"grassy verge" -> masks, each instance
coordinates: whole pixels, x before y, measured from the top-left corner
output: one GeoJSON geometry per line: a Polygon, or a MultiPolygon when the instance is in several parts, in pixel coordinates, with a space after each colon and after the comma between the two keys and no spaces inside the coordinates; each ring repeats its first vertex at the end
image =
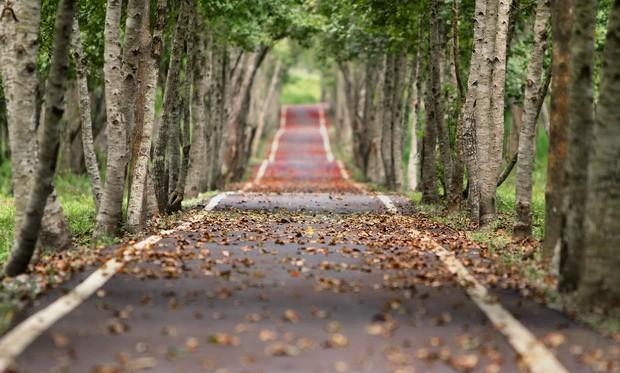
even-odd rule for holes
{"type": "Polygon", "coordinates": [[[291,68],[286,76],[282,92],[280,99],[280,103],[284,105],[304,104],[315,103],[319,102],[321,98],[320,87],[320,76],[318,72],[312,71],[302,68],[291,68]]]}

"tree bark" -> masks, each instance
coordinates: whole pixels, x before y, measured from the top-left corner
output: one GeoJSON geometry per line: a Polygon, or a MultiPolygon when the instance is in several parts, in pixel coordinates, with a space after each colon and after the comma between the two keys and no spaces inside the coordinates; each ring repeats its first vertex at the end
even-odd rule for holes
{"type": "Polygon", "coordinates": [[[95,230],[95,236],[112,235],[116,233],[121,222],[122,203],[125,183],[125,168],[127,161],[127,130],[121,114],[122,104],[122,85],[120,36],[121,0],[108,0],[107,5],[104,38],[104,70],[107,123],[108,150],[106,180],[99,210],[97,214],[95,230]]]}
{"type": "Polygon", "coordinates": [[[210,100],[207,96],[209,89],[213,67],[209,57],[210,53],[210,46],[206,45],[208,39],[212,39],[211,35],[206,35],[206,31],[201,17],[197,17],[196,24],[198,32],[195,33],[195,47],[193,55],[193,73],[192,108],[191,112],[192,118],[192,133],[191,146],[189,156],[189,167],[186,185],[184,195],[193,199],[208,188],[208,153],[207,116],[207,105],[210,109],[210,100]]]}
{"type": "Polygon", "coordinates": [[[487,13],[489,24],[487,24],[486,35],[493,38],[493,48],[490,41],[488,45],[490,54],[486,54],[487,62],[487,68],[483,69],[485,74],[490,72],[490,84],[484,88],[489,88],[491,92],[485,92],[479,88],[480,97],[484,98],[477,122],[481,122],[479,128],[484,131],[479,135],[479,145],[485,155],[484,161],[481,165],[481,173],[480,226],[487,226],[496,219],[496,210],[495,201],[497,180],[501,170],[502,150],[504,127],[504,96],[505,88],[507,37],[511,0],[490,0],[489,4],[493,4],[487,13]],[[488,108],[488,115],[483,113],[488,108]]]}
{"type": "Polygon", "coordinates": [[[516,220],[513,233],[516,238],[530,237],[532,233],[532,177],[535,154],[535,139],[537,119],[540,105],[539,100],[544,99],[540,94],[544,57],[547,46],[547,30],[550,17],[550,0],[538,0],[534,29],[534,39],[531,58],[529,63],[524,96],[524,108],[518,143],[517,169],[516,180],[516,220]]]}
{"type": "Polygon", "coordinates": [[[460,49],[459,26],[460,13],[459,6],[459,0],[453,0],[452,9],[452,52],[455,82],[456,82],[458,112],[457,116],[456,131],[457,134],[455,144],[453,165],[450,196],[448,202],[448,208],[453,210],[461,207],[463,195],[463,177],[465,168],[463,152],[462,137],[458,135],[461,131],[462,122],[461,118],[465,99],[465,89],[463,85],[463,80],[460,63],[460,49]]]}
{"type": "Polygon", "coordinates": [[[148,57],[142,63],[144,71],[144,81],[139,84],[139,89],[136,96],[135,121],[134,130],[141,129],[139,133],[134,132],[134,140],[139,146],[135,158],[135,165],[132,172],[132,179],[128,209],[127,228],[131,231],[137,231],[144,227],[148,203],[146,195],[151,193],[148,187],[148,164],[151,147],[151,139],[155,121],[155,101],[159,71],[159,65],[163,48],[163,32],[165,27],[166,11],[166,0],[158,0],[157,7],[157,16],[152,38],[147,27],[149,22],[145,19],[143,23],[143,30],[142,43],[148,47],[149,52],[148,57]]]}
{"type": "Polygon", "coordinates": [[[564,217],[562,205],[562,198],[565,188],[565,176],[564,169],[567,150],[567,130],[569,122],[569,98],[568,93],[570,88],[571,72],[571,52],[572,12],[573,0],[552,0],[552,38],[553,42],[552,61],[552,86],[550,122],[547,179],[545,195],[545,239],[543,245],[543,254],[548,257],[553,256],[555,252],[559,250],[564,217]]]}
{"type": "Polygon", "coordinates": [[[129,0],[127,6],[127,11],[124,38],[121,70],[122,78],[122,88],[121,113],[126,130],[129,136],[133,128],[134,103],[138,86],[138,70],[139,62],[142,58],[143,50],[141,43],[141,39],[142,23],[144,18],[143,13],[150,8],[145,7],[147,0],[129,0]]]}
{"type": "Polygon", "coordinates": [[[381,157],[383,161],[383,166],[385,173],[385,184],[389,189],[393,189],[395,184],[395,176],[393,172],[393,153],[392,149],[393,141],[392,122],[395,109],[394,106],[395,76],[396,56],[392,53],[387,53],[386,58],[385,69],[383,77],[384,81],[382,100],[382,116],[381,121],[382,125],[381,138],[381,157]]]}
{"type": "Polygon", "coordinates": [[[565,292],[573,292],[578,286],[583,257],[584,235],[583,221],[586,206],[584,197],[587,193],[588,163],[591,136],[594,125],[594,81],[593,76],[595,65],[595,33],[597,18],[597,0],[580,0],[574,4],[574,19],[571,45],[572,77],[569,95],[568,149],[565,166],[566,187],[563,205],[563,209],[565,216],[565,225],[561,234],[559,290],[565,292]]]}
{"type": "MultiPolygon", "coordinates": [[[[439,198],[437,188],[436,152],[437,142],[437,132],[435,126],[436,124],[434,106],[432,103],[433,97],[431,91],[427,88],[425,93],[426,105],[426,122],[423,137],[422,160],[422,201],[425,203],[432,203],[437,202],[439,198]]],[[[428,76],[427,80],[430,87],[430,76],[428,76]]]]}
{"type": "Polygon", "coordinates": [[[475,7],[474,34],[473,48],[467,85],[467,93],[459,120],[460,124],[457,129],[457,137],[460,138],[461,151],[465,159],[469,181],[468,200],[468,204],[471,220],[478,222],[480,209],[480,167],[479,160],[481,156],[478,153],[478,140],[476,116],[476,111],[478,92],[481,77],[480,71],[484,62],[484,47],[486,24],[487,0],[476,0],[475,7]]]}
{"type": "Polygon", "coordinates": [[[167,74],[163,102],[161,123],[158,129],[157,141],[154,148],[153,163],[153,176],[159,212],[163,214],[166,213],[168,201],[168,179],[166,173],[166,151],[170,137],[170,127],[174,125],[175,109],[179,94],[179,74],[181,67],[181,63],[183,47],[188,29],[189,5],[189,0],[182,0],[181,7],[178,18],[175,25],[173,39],[171,48],[169,65],[167,74]]]}
{"type": "Polygon", "coordinates": [[[605,311],[618,311],[618,301],[620,297],[620,270],[620,257],[617,252],[620,245],[620,176],[618,164],[620,157],[620,107],[617,102],[620,95],[620,26],[620,2],[614,1],[610,11],[608,31],[602,67],[600,93],[595,124],[593,129],[589,162],[587,204],[584,223],[585,233],[580,281],[577,296],[581,307],[590,310],[599,308],[605,311]]]}
{"type": "Polygon", "coordinates": [[[448,129],[444,118],[442,86],[440,66],[442,65],[440,37],[439,22],[439,5],[438,0],[431,0],[430,6],[429,23],[429,44],[430,48],[429,55],[429,64],[430,82],[429,89],[432,99],[430,103],[433,107],[433,112],[434,126],[437,132],[441,162],[443,167],[443,179],[447,201],[451,199],[450,193],[451,189],[452,173],[453,164],[448,129]]]}
{"type": "Polygon", "coordinates": [[[367,95],[367,112],[365,116],[368,128],[368,145],[366,165],[366,176],[372,182],[377,184],[384,183],[386,176],[382,153],[382,121],[386,107],[384,106],[386,65],[387,61],[385,55],[380,55],[377,59],[376,64],[375,71],[366,76],[366,89],[374,92],[367,95]]]}
{"type": "Polygon", "coordinates": [[[411,92],[410,100],[407,104],[411,106],[411,122],[410,151],[408,160],[407,175],[407,186],[409,191],[416,191],[418,188],[419,179],[418,177],[420,164],[417,133],[419,117],[419,85],[420,55],[418,51],[415,57],[415,61],[412,69],[411,88],[410,86],[411,92]]]}
{"type": "Polygon", "coordinates": [[[82,144],[84,151],[84,155],[87,172],[89,176],[91,184],[91,190],[96,209],[98,212],[103,192],[103,188],[94,146],[90,96],[88,88],[87,67],[87,61],[82,48],[79,24],[77,17],[75,17],[73,28],[73,37],[72,41],[73,55],[76,67],[76,71],[78,88],[79,106],[81,125],[82,144]]]}
{"type": "Polygon", "coordinates": [[[46,87],[44,117],[38,151],[39,160],[37,170],[29,194],[26,215],[16,231],[13,247],[5,268],[6,276],[16,276],[26,270],[34,252],[41,226],[46,203],[53,190],[53,181],[56,169],[61,128],[61,119],[64,112],[64,99],[66,87],[66,78],[69,68],[69,48],[76,2],[75,0],[62,0],[59,5],[54,31],[54,43],[46,87]]]}
{"type": "MultiPolygon", "coordinates": [[[[2,37],[0,39],[2,46],[0,65],[6,102],[11,161],[13,192],[15,196],[15,227],[20,227],[25,218],[29,194],[32,187],[33,177],[37,167],[37,139],[36,128],[38,123],[36,98],[39,81],[37,74],[38,35],[40,20],[40,5],[38,1],[20,1],[6,4],[3,11],[6,15],[0,19],[2,37]]],[[[47,202],[44,214],[42,228],[37,246],[59,250],[65,249],[71,246],[71,241],[68,225],[62,209],[54,191],[47,202]]]]}

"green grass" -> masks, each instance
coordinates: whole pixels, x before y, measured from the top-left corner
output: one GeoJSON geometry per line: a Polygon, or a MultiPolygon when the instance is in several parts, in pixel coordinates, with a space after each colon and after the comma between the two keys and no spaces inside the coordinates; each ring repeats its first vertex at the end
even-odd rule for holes
{"type": "Polygon", "coordinates": [[[320,73],[300,68],[293,68],[290,69],[286,78],[280,99],[281,104],[286,105],[303,104],[316,103],[320,102],[321,94],[320,73]]]}
{"type": "MultiPolygon", "coordinates": [[[[68,173],[60,173],[55,180],[55,187],[61,204],[67,217],[70,231],[76,245],[85,245],[90,242],[95,220],[95,209],[90,190],[90,183],[87,175],[76,175],[68,173]]],[[[13,198],[10,194],[10,170],[8,162],[0,165],[0,218],[0,239],[0,264],[5,262],[11,249],[14,229],[14,218],[15,210],[13,202],[13,198]]]]}

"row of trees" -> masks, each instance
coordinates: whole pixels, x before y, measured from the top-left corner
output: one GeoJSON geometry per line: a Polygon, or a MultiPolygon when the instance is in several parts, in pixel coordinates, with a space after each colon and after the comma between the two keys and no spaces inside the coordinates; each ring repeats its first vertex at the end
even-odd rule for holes
{"type": "Polygon", "coordinates": [[[620,152],[619,121],[613,102],[618,99],[618,77],[614,63],[618,49],[620,1],[490,0],[431,0],[404,5],[366,0],[357,2],[338,1],[320,2],[320,9],[330,20],[323,36],[324,54],[336,58],[338,81],[332,95],[337,118],[336,125],[341,137],[350,142],[355,164],[369,181],[382,184],[393,190],[420,190],[423,201],[433,203],[443,201],[449,210],[465,209],[480,228],[491,227],[497,217],[496,190],[516,167],[514,237],[521,238],[532,236],[532,192],[536,145],[537,124],[541,122],[550,139],[546,208],[545,254],[559,260],[560,289],[581,308],[616,307],[620,294],[614,286],[620,279],[613,274],[618,262],[620,179],[618,169],[620,152]]]}
{"type": "Polygon", "coordinates": [[[72,246],[65,216],[53,188],[53,180],[58,161],[70,168],[83,168],[89,174],[96,210],[95,237],[116,236],[122,228],[135,232],[144,227],[147,217],[179,210],[184,199],[240,180],[267,122],[267,117],[278,113],[276,97],[286,70],[281,57],[272,50],[277,41],[287,37],[303,39],[313,28],[312,17],[304,16],[304,3],[295,0],[271,2],[237,1],[157,0],[59,1],[24,0],[19,2],[5,1],[0,22],[1,72],[6,108],[6,122],[2,132],[10,144],[10,152],[3,148],[2,157],[10,158],[16,213],[16,227],[13,250],[4,271],[11,276],[24,272],[37,246],[59,250],[72,246]]]}

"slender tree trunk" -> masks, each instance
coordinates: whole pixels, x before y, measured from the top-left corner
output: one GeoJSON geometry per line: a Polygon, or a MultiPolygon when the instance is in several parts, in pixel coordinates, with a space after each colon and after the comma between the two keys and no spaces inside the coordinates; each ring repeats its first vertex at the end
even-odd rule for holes
{"type": "Polygon", "coordinates": [[[62,0],[59,5],[55,26],[53,52],[51,58],[45,97],[44,119],[38,151],[39,160],[37,169],[28,198],[28,203],[25,217],[16,231],[11,255],[5,267],[5,273],[9,276],[14,276],[24,272],[27,268],[35,249],[47,200],[53,191],[53,182],[58,154],[61,125],[61,118],[64,112],[64,99],[66,87],[66,78],[69,68],[69,51],[76,0],[62,0]]]}
{"type": "Polygon", "coordinates": [[[148,165],[151,147],[151,139],[155,121],[155,102],[159,72],[159,65],[163,48],[163,32],[165,27],[166,11],[166,0],[158,0],[157,7],[157,15],[152,38],[148,29],[149,22],[145,19],[143,23],[143,29],[142,42],[150,52],[147,57],[142,63],[144,81],[139,84],[139,89],[136,96],[136,110],[134,116],[135,121],[134,130],[140,129],[139,134],[134,131],[135,137],[133,141],[139,144],[138,151],[135,156],[135,165],[133,169],[130,196],[128,206],[127,228],[131,231],[138,231],[145,225],[145,212],[148,208],[147,194],[152,194],[149,186],[148,165]]]}
{"type": "Polygon", "coordinates": [[[448,194],[451,190],[450,186],[452,178],[452,158],[448,130],[444,117],[442,87],[440,66],[442,65],[439,23],[439,5],[438,0],[431,0],[430,6],[429,23],[429,43],[430,47],[429,56],[429,66],[430,80],[429,89],[432,99],[429,103],[432,105],[433,118],[435,121],[434,126],[437,132],[440,155],[443,168],[443,177],[446,197],[448,201],[452,197],[448,194]]]}
{"type": "Polygon", "coordinates": [[[158,129],[158,134],[153,159],[153,179],[155,187],[159,212],[163,214],[167,211],[168,195],[168,180],[166,173],[166,151],[170,137],[170,128],[175,122],[175,109],[179,94],[179,74],[181,67],[181,63],[183,47],[188,29],[189,7],[189,0],[183,0],[181,4],[181,9],[177,20],[175,26],[170,55],[170,58],[164,94],[161,123],[158,129]]]}
{"type": "Polygon", "coordinates": [[[570,88],[571,72],[571,38],[573,18],[572,13],[573,0],[552,0],[552,38],[553,42],[552,65],[552,86],[550,123],[547,180],[545,195],[546,204],[545,209],[545,238],[543,246],[543,254],[548,257],[554,256],[556,252],[559,252],[562,228],[564,217],[562,206],[562,198],[565,188],[565,175],[564,171],[567,149],[567,127],[570,121],[569,116],[569,98],[568,93],[570,88]]]}
{"type": "Polygon", "coordinates": [[[608,30],[603,60],[600,93],[595,124],[593,129],[589,162],[587,202],[584,221],[585,235],[582,257],[580,282],[577,294],[580,306],[587,310],[598,309],[617,312],[620,295],[620,270],[620,257],[617,252],[620,245],[620,176],[618,164],[620,157],[620,107],[617,102],[620,95],[620,25],[620,1],[614,1],[610,11],[608,30]]]}
{"type": "Polygon", "coordinates": [[[366,89],[374,91],[367,96],[368,108],[367,118],[368,124],[368,151],[366,173],[367,177],[371,182],[379,184],[385,182],[385,170],[382,153],[382,122],[386,108],[384,104],[385,89],[386,59],[386,55],[380,55],[377,59],[376,66],[376,70],[368,80],[366,89]]]}
{"type": "Polygon", "coordinates": [[[215,74],[214,85],[212,88],[213,96],[212,94],[213,113],[210,117],[211,126],[212,130],[206,132],[210,135],[209,144],[209,148],[213,150],[210,155],[210,161],[207,162],[210,168],[209,173],[209,182],[210,188],[224,187],[225,180],[222,176],[222,171],[224,160],[225,128],[228,114],[226,108],[227,98],[229,94],[230,86],[228,70],[229,66],[228,54],[226,45],[221,42],[214,44],[214,64],[215,74]]]}
{"type": "Polygon", "coordinates": [[[572,52],[572,78],[569,96],[568,149],[565,166],[566,186],[563,207],[565,218],[561,241],[559,290],[565,292],[572,292],[578,287],[583,259],[584,233],[583,223],[586,206],[584,197],[587,193],[588,167],[592,129],[594,125],[594,87],[593,74],[595,67],[595,33],[597,18],[597,0],[580,0],[574,4],[574,20],[571,44],[572,52]]]}
{"type": "MultiPolygon", "coordinates": [[[[20,227],[25,218],[29,195],[37,165],[37,141],[36,129],[38,120],[36,99],[39,82],[37,71],[38,38],[40,19],[40,5],[38,1],[20,1],[4,4],[3,11],[6,15],[0,19],[1,33],[0,42],[2,46],[0,65],[5,95],[11,156],[12,182],[15,199],[15,227],[20,227]]],[[[48,199],[44,214],[42,228],[37,246],[58,250],[66,249],[72,245],[67,222],[54,191],[48,199]]]]}
{"type": "Polygon", "coordinates": [[[96,209],[98,212],[103,192],[103,188],[94,146],[90,96],[88,89],[87,68],[87,61],[82,48],[79,25],[77,17],[75,17],[73,28],[73,37],[72,41],[73,55],[76,67],[77,82],[78,86],[79,108],[80,113],[82,142],[87,172],[89,176],[91,184],[91,190],[96,209]]]}
{"type": "Polygon", "coordinates": [[[127,12],[124,36],[122,60],[122,88],[121,113],[126,130],[129,136],[133,127],[134,106],[136,94],[138,87],[138,70],[139,62],[142,58],[143,49],[141,45],[141,34],[144,10],[151,8],[145,8],[146,0],[129,0],[127,6],[127,12]]]}
{"type": "Polygon", "coordinates": [[[201,17],[197,17],[196,22],[197,32],[195,33],[194,48],[192,67],[193,87],[191,100],[192,132],[191,144],[189,156],[189,166],[184,196],[191,198],[195,198],[200,193],[205,191],[208,187],[208,146],[206,129],[207,125],[207,106],[210,105],[210,99],[207,98],[208,89],[212,74],[212,64],[209,58],[210,52],[210,45],[206,47],[207,39],[212,39],[212,35],[206,35],[206,31],[201,17]]]}
{"type": "Polygon", "coordinates": [[[408,105],[412,106],[411,115],[411,124],[410,151],[408,161],[407,175],[408,185],[408,190],[412,191],[416,191],[418,188],[419,179],[418,179],[420,163],[419,154],[417,143],[418,143],[417,133],[419,117],[419,85],[420,56],[419,52],[416,53],[414,65],[412,69],[411,88],[411,96],[408,105]]]}
{"type": "MultiPolygon", "coordinates": [[[[435,203],[439,198],[437,188],[436,150],[437,144],[437,132],[435,127],[436,123],[435,116],[435,107],[432,102],[433,96],[431,90],[427,88],[425,93],[426,105],[426,122],[423,137],[422,160],[422,201],[426,203],[435,203]]],[[[428,88],[431,85],[430,76],[427,79],[428,88]]]]}
{"type": "Polygon", "coordinates": [[[457,118],[457,134],[455,144],[451,185],[451,190],[449,194],[448,209],[455,209],[460,207],[463,196],[463,178],[465,165],[464,161],[462,139],[458,134],[462,132],[461,128],[462,124],[461,116],[465,99],[465,94],[460,64],[459,18],[460,20],[459,0],[453,0],[452,9],[452,52],[455,82],[456,80],[458,113],[457,118]]]}
{"type": "Polygon", "coordinates": [[[127,131],[121,114],[122,102],[121,52],[120,43],[121,0],[108,0],[107,5],[104,37],[105,41],[104,52],[104,69],[107,122],[108,151],[106,179],[104,190],[96,220],[95,235],[99,236],[116,234],[121,221],[122,202],[125,183],[125,168],[127,161],[127,131]]]}
{"type": "Polygon", "coordinates": [[[394,63],[395,63],[394,70],[394,86],[392,109],[394,111],[391,120],[391,152],[391,164],[393,179],[393,190],[399,191],[403,189],[404,183],[403,168],[402,164],[403,160],[403,110],[406,76],[406,53],[402,52],[395,56],[394,63]]]}
{"type": "Polygon", "coordinates": [[[538,0],[534,30],[534,40],[531,58],[529,62],[524,99],[523,119],[521,125],[519,137],[516,189],[516,222],[514,228],[514,237],[521,238],[531,236],[532,230],[532,176],[535,153],[535,134],[539,106],[540,94],[544,58],[547,47],[547,30],[550,17],[550,0],[538,0]]]}
{"type": "Polygon", "coordinates": [[[487,2],[486,0],[476,0],[475,7],[474,35],[473,50],[471,58],[471,64],[467,87],[467,93],[461,113],[457,136],[460,140],[461,148],[466,163],[469,182],[468,201],[468,205],[470,213],[470,218],[474,221],[479,221],[480,203],[480,164],[479,160],[481,156],[478,151],[478,140],[476,117],[476,110],[479,82],[481,78],[480,72],[484,61],[484,42],[485,38],[487,2]]]}
{"type": "Polygon", "coordinates": [[[395,177],[392,166],[393,162],[393,150],[392,152],[393,141],[392,122],[395,109],[394,106],[395,74],[396,56],[392,53],[388,53],[386,57],[385,72],[383,77],[384,81],[382,103],[383,108],[381,142],[381,152],[385,174],[385,184],[388,188],[393,190],[395,185],[395,177]]]}
{"type": "MultiPolygon", "coordinates": [[[[191,84],[194,80],[192,75],[194,70],[193,64],[197,62],[195,58],[190,58],[186,64],[184,76],[185,76],[184,82],[181,88],[180,113],[181,117],[179,138],[180,152],[181,157],[176,184],[171,185],[171,192],[168,204],[169,205],[168,212],[173,212],[181,210],[187,178],[189,165],[189,155],[191,147],[190,136],[191,119],[190,114],[190,110],[191,84]]],[[[190,56],[195,56],[193,38],[188,38],[187,43],[186,54],[190,56]]],[[[191,26],[193,28],[198,17],[192,17],[191,26]]]]}

